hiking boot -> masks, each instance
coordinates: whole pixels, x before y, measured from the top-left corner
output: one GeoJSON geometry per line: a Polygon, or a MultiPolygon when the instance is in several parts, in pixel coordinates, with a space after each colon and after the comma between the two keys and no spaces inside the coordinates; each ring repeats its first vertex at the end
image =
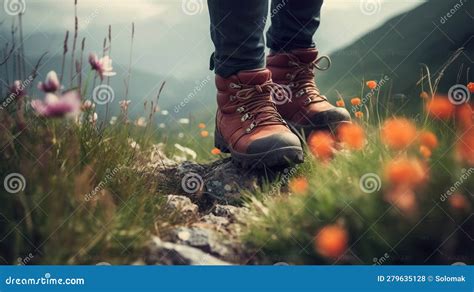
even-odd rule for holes
{"type": "Polygon", "coordinates": [[[350,114],[346,109],[334,106],[329,102],[325,96],[321,94],[315,82],[315,74],[314,69],[325,70],[329,68],[330,64],[330,59],[326,56],[318,57],[318,51],[313,48],[308,49],[300,49],[294,50],[288,53],[280,53],[270,54],[267,59],[267,67],[272,73],[274,82],[281,86],[283,91],[287,91],[285,98],[274,98],[278,111],[296,133],[303,134],[308,138],[312,130],[324,130],[328,129],[333,131],[342,123],[347,123],[351,121],[350,114]],[[326,67],[321,67],[320,62],[324,60],[328,63],[326,67]]]}
{"type": "Polygon", "coordinates": [[[275,85],[271,80],[271,73],[267,68],[247,71],[242,71],[228,78],[222,78],[216,74],[217,99],[218,107],[216,119],[215,146],[223,152],[231,153],[233,161],[244,168],[253,167],[278,167],[303,162],[303,150],[299,139],[289,128],[276,109],[271,97],[271,93],[275,85]]]}

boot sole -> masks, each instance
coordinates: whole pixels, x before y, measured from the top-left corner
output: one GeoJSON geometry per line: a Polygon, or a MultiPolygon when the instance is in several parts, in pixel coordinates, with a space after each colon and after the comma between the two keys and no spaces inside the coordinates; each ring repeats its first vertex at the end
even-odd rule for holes
{"type": "Polygon", "coordinates": [[[216,130],[215,135],[215,147],[219,149],[224,153],[230,153],[232,158],[233,163],[242,168],[255,168],[259,169],[267,167],[270,168],[284,167],[302,163],[304,162],[304,153],[301,147],[293,146],[284,147],[256,154],[247,154],[234,151],[229,147],[220,134],[216,130]]]}

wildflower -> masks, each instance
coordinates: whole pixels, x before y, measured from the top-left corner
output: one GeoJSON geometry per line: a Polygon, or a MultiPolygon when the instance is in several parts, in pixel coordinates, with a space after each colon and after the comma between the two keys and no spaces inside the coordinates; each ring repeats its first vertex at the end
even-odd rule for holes
{"type": "Polygon", "coordinates": [[[95,111],[89,118],[89,122],[93,124],[97,124],[96,123],[98,119],[98,115],[95,111]]]}
{"type": "Polygon", "coordinates": [[[338,139],[350,148],[356,150],[360,150],[364,147],[365,141],[365,134],[364,130],[360,125],[354,124],[344,124],[339,127],[338,132],[338,139]]]}
{"type": "Polygon", "coordinates": [[[336,106],[341,107],[345,107],[345,103],[343,99],[338,100],[336,102],[336,106]]]}
{"type": "Polygon", "coordinates": [[[91,101],[90,100],[86,100],[82,105],[82,110],[85,111],[95,108],[95,104],[91,101]]]}
{"type": "Polygon", "coordinates": [[[471,129],[462,134],[457,145],[457,149],[461,159],[471,165],[474,165],[474,128],[471,128],[471,129]]]}
{"type": "Polygon", "coordinates": [[[38,89],[46,93],[53,93],[60,89],[61,86],[56,72],[54,71],[50,71],[47,75],[44,83],[39,81],[38,85],[38,89]]]}
{"type": "Polygon", "coordinates": [[[362,103],[360,98],[356,97],[356,98],[351,99],[351,104],[354,106],[360,106],[362,103]]]}
{"type": "Polygon", "coordinates": [[[449,203],[452,208],[459,211],[468,211],[470,208],[470,204],[469,202],[464,195],[457,193],[455,193],[450,196],[448,200],[449,203]]]}
{"type": "Polygon", "coordinates": [[[79,114],[81,106],[80,97],[79,93],[76,91],[69,91],[59,96],[52,93],[47,93],[45,97],[44,101],[38,100],[31,100],[31,106],[36,112],[39,116],[46,117],[62,117],[68,115],[72,116],[76,116],[79,114]]]}
{"type": "Polygon", "coordinates": [[[209,132],[204,130],[205,131],[201,131],[200,133],[201,137],[205,138],[209,136],[209,132]]]}
{"type": "Polygon", "coordinates": [[[334,150],[334,141],[333,137],[329,134],[325,132],[320,131],[318,132],[313,132],[310,136],[308,140],[308,145],[311,152],[317,157],[324,161],[329,160],[333,156],[334,150]]]}
{"type": "Polygon", "coordinates": [[[321,255],[325,257],[330,258],[336,259],[343,255],[346,250],[348,246],[348,235],[347,231],[343,228],[337,225],[328,225],[319,230],[315,237],[315,250],[321,255]]]}
{"type": "Polygon", "coordinates": [[[441,97],[436,97],[429,102],[428,102],[426,106],[426,110],[428,114],[435,118],[439,119],[446,120],[451,118],[454,112],[454,106],[447,98],[441,97]]]}
{"type": "Polygon", "coordinates": [[[466,103],[456,108],[456,119],[461,126],[462,128],[467,129],[474,125],[473,124],[474,112],[471,104],[466,103]]]}
{"type": "Polygon", "coordinates": [[[119,100],[119,105],[122,111],[123,112],[127,112],[130,104],[131,102],[131,100],[121,100],[120,102],[119,100]]]}
{"type": "Polygon", "coordinates": [[[412,122],[407,119],[401,118],[393,118],[386,121],[385,122],[381,130],[381,136],[382,142],[391,148],[397,150],[401,150],[407,148],[415,140],[417,133],[416,126],[412,122]]]}
{"type": "Polygon", "coordinates": [[[432,153],[431,149],[424,145],[421,145],[419,149],[420,154],[426,159],[430,158],[432,154],[432,153]]]}
{"type": "Polygon", "coordinates": [[[438,144],[438,140],[435,134],[429,131],[423,131],[420,133],[419,140],[421,145],[426,147],[431,150],[437,148],[438,144]]]}
{"type": "Polygon", "coordinates": [[[108,56],[103,56],[105,57],[99,59],[97,55],[92,53],[89,56],[89,62],[93,70],[97,71],[102,81],[104,77],[108,77],[115,76],[117,72],[113,72],[112,61],[112,59],[108,56]]]}
{"type": "Polygon", "coordinates": [[[198,126],[198,128],[202,129],[206,128],[206,124],[202,123],[199,123],[198,126]]]}
{"type": "Polygon", "coordinates": [[[211,154],[216,155],[217,155],[221,154],[221,150],[217,148],[213,148],[211,151],[211,154]]]}
{"type": "Polygon", "coordinates": [[[178,123],[185,125],[189,124],[190,122],[191,121],[187,118],[182,118],[178,120],[178,123]]]}
{"type": "Polygon", "coordinates": [[[159,126],[159,128],[163,129],[166,128],[166,124],[164,123],[160,123],[159,126]]]}
{"type": "Polygon", "coordinates": [[[469,82],[467,85],[467,87],[470,93],[473,94],[474,94],[474,82],[469,82]]]}
{"type": "Polygon", "coordinates": [[[140,146],[136,141],[130,138],[127,139],[127,140],[131,148],[135,150],[140,150],[141,147],[140,146]]]}
{"type": "Polygon", "coordinates": [[[372,90],[376,88],[377,86],[377,82],[373,80],[369,81],[367,81],[366,84],[368,88],[372,90]]]}
{"type": "Polygon", "coordinates": [[[355,117],[359,119],[362,119],[364,116],[363,112],[359,111],[355,112],[355,117]]]}
{"type": "Polygon", "coordinates": [[[116,116],[112,116],[109,123],[111,124],[109,125],[113,125],[116,124],[117,120],[117,117],[116,116]]]}
{"type": "Polygon", "coordinates": [[[161,115],[166,116],[170,113],[166,110],[162,110],[161,113],[161,115]]]}
{"type": "Polygon", "coordinates": [[[426,100],[430,98],[429,94],[425,91],[422,91],[420,94],[420,98],[424,99],[426,100]]]}
{"type": "Polygon", "coordinates": [[[145,117],[140,117],[136,120],[135,124],[136,126],[141,127],[146,127],[147,124],[146,119],[145,117]]]}
{"type": "Polygon", "coordinates": [[[385,170],[385,174],[388,181],[393,185],[397,186],[401,186],[411,188],[421,185],[426,180],[427,176],[427,170],[423,164],[419,160],[415,159],[405,158],[398,158],[386,164],[385,170]]]}
{"type": "Polygon", "coordinates": [[[290,191],[293,193],[299,194],[303,194],[307,192],[308,190],[309,185],[307,179],[303,177],[299,177],[301,178],[295,178],[290,181],[289,184],[290,191]]]}
{"type": "Polygon", "coordinates": [[[10,88],[10,94],[11,94],[16,98],[20,98],[26,96],[26,91],[25,87],[21,81],[19,80],[15,80],[10,88]]]}
{"type": "Polygon", "coordinates": [[[416,196],[413,190],[409,188],[403,187],[396,187],[390,190],[385,196],[385,200],[392,204],[405,214],[411,216],[416,212],[417,206],[416,196]]]}

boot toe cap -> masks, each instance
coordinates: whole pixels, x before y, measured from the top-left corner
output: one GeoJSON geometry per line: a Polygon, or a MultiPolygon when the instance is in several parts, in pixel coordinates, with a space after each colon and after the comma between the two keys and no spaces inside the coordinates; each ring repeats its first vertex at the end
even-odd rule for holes
{"type": "Polygon", "coordinates": [[[281,150],[285,149],[289,149],[301,150],[302,148],[301,143],[298,137],[291,133],[278,133],[272,135],[255,140],[248,145],[247,152],[249,154],[258,154],[275,152],[281,150]]]}
{"type": "Polygon", "coordinates": [[[329,126],[351,121],[351,117],[349,112],[344,108],[339,107],[335,107],[335,108],[315,114],[311,119],[311,123],[314,125],[319,126],[329,126]]]}

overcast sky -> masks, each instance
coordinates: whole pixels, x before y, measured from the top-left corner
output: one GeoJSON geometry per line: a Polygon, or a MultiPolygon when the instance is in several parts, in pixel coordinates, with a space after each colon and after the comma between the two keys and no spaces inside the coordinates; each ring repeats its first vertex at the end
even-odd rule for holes
{"type": "MultiPolygon", "coordinates": [[[[201,72],[207,68],[209,56],[212,51],[208,30],[209,24],[206,0],[79,0],[79,17],[80,37],[86,37],[89,50],[100,50],[108,25],[112,23],[114,43],[112,57],[122,64],[128,59],[130,32],[130,24],[135,21],[136,29],[134,60],[134,65],[141,70],[179,77],[185,77],[196,72],[201,72]]],[[[322,14],[322,25],[316,36],[320,50],[328,53],[349,44],[364,34],[380,25],[391,17],[411,9],[425,1],[421,0],[327,0],[324,4],[322,14]]],[[[73,0],[26,0],[25,24],[24,28],[26,37],[38,43],[43,39],[48,39],[40,48],[34,45],[33,50],[60,51],[64,30],[73,30],[74,24],[73,0]]],[[[5,2],[14,0],[1,0],[3,7],[5,2]]],[[[10,21],[6,15],[5,20],[10,21]]]]}

